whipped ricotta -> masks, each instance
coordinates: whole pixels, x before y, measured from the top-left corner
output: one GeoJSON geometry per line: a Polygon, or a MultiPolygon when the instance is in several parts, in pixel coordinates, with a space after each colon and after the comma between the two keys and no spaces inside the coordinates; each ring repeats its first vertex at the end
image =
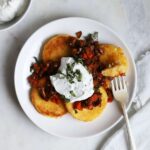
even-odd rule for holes
{"type": "Polygon", "coordinates": [[[66,96],[64,97],[70,100],[70,102],[72,102],[84,100],[93,95],[94,91],[93,79],[92,74],[89,73],[87,69],[84,65],[80,63],[75,61],[72,57],[63,57],[61,60],[61,65],[60,65],[58,73],[52,76],[50,76],[50,79],[56,91],[60,94],[66,96]],[[70,73],[71,71],[71,75],[70,73]],[[69,77],[68,75],[69,73],[69,77]],[[71,69],[73,70],[70,70],[71,69]]]}
{"type": "Polygon", "coordinates": [[[27,2],[29,1],[25,0],[0,0],[0,24],[7,22],[13,19],[17,16],[23,15],[22,14],[24,11],[27,5],[27,2]]]}

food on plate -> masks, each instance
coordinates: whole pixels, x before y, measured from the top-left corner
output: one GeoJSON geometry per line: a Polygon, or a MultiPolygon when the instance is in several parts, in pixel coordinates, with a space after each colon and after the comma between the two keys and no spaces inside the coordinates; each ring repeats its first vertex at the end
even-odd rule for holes
{"type": "Polygon", "coordinates": [[[104,53],[102,54],[104,55],[100,55],[100,62],[104,63],[103,64],[108,66],[108,68],[104,69],[102,72],[103,75],[106,76],[114,77],[124,73],[124,75],[127,71],[128,67],[128,63],[126,57],[123,52],[123,50],[119,47],[112,44],[100,44],[100,50],[101,48],[104,53]]]}
{"type": "Polygon", "coordinates": [[[89,97],[93,95],[94,91],[93,79],[92,74],[88,72],[88,71],[83,64],[79,63],[76,61],[71,57],[62,57],[61,62],[61,64],[58,70],[58,73],[50,77],[51,82],[57,92],[64,96],[72,102],[84,100],[89,97]]]}
{"type": "Polygon", "coordinates": [[[113,98],[110,85],[111,80],[116,76],[125,75],[127,71],[128,65],[127,59],[123,52],[123,50],[117,46],[110,44],[103,44],[98,41],[98,33],[89,34],[85,37],[82,36],[82,32],[78,31],[75,36],[63,34],[57,35],[47,40],[43,46],[40,59],[35,58],[35,63],[32,63],[30,69],[32,74],[27,78],[31,86],[31,90],[30,95],[31,101],[34,106],[39,113],[52,117],[56,117],[61,116],[68,112],[75,118],[82,121],[91,121],[101,115],[108,103],[113,101],[113,98]]]}
{"type": "MultiPolygon", "coordinates": [[[[84,121],[91,121],[100,115],[103,111],[107,104],[107,101],[108,97],[106,92],[104,88],[102,87],[99,88],[100,96],[99,94],[98,99],[94,99],[94,95],[93,98],[93,102],[94,102],[96,106],[92,108],[88,109],[86,107],[80,106],[82,105],[86,105],[86,103],[88,107],[88,103],[87,103],[83,101],[79,101],[74,104],[70,102],[66,103],[66,107],[69,113],[71,113],[73,117],[79,120],[84,121]],[[76,105],[75,107],[73,106],[76,105]]],[[[96,95],[95,97],[97,98],[96,95]]],[[[90,101],[89,102],[90,104],[90,101]]]]}
{"type": "Polygon", "coordinates": [[[56,73],[59,66],[59,62],[55,61],[56,62],[50,61],[49,61],[45,63],[42,61],[38,61],[35,57],[35,61],[37,61],[31,65],[30,69],[32,72],[32,73],[28,78],[28,80],[31,86],[30,97],[32,103],[38,112],[39,112],[44,115],[46,115],[52,117],[57,117],[63,115],[67,112],[65,106],[64,100],[55,90],[51,84],[50,79],[49,81],[49,76],[56,73]]]}
{"type": "Polygon", "coordinates": [[[51,99],[46,100],[42,98],[39,94],[39,92],[37,88],[32,88],[31,90],[30,97],[33,104],[37,111],[44,115],[52,117],[58,117],[63,115],[67,112],[64,106],[64,104],[60,99],[58,95],[53,95],[53,97],[51,97],[51,99]]]}
{"type": "Polygon", "coordinates": [[[65,35],[57,35],[51,38],[47,41],[46,42],[44,45],[41,54],[42,52],[42,56],[41,56],[43,61],[45,62],[50,60],[57,61],[55,60],[60,60],[61,58],[62,57],[69,56],[71,52],[70,49],[69,44],[68,46],[68,41],[70,37],[71,36],[67,35],[63,34],[65,35]]]}

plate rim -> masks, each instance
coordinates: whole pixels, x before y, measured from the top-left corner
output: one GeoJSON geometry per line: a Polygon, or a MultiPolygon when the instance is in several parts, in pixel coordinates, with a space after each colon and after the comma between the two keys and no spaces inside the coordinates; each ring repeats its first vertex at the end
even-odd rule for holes
{"type": "Polygon", "coordinates": [[[122,114],[112,125],[111,125],[107,128],[102,131],[99,132],[95,134],[80,136],[82,137],[66,136],[61,135],[51,132],[49,132],[41,127],[40,125],[36,124],[28,114],[24,108],[22,103],[21,102],[20,97],[17,91],[17,83],[16,81],[17,67],[20,60],[21,54],[23,53],[23,49],[29,40],[40,30],[41,30],[50,24],[54,22],[65,20],[79,19],[93,22],[101,26],[112,33],[114,35],[120,40],[127,50],[127,51],[131,58],[132,66],[133,64],[134,77],[134,81],[133,92],[132,94],[129,102],[126,109],[128,111],[132,103],[136,93],[137,83],[137,74],[135,62],[133,57],[129,48],[123,39],[114,31],[111,28],[104,24],[99,21],[94,20],[89,18],[81,17],[66,17],[58,19],[49,22],[45,24],[32,33],[27,39],[23,45],[17,57],[17,58],[14,71],[14,86],[16,95],[20,105],[22,109],[26,115],[33,123],[35,125],[42,130],[47,133],[51,135],[52,135],[63,138],[70,139],[80,139],[92,137],[104,134],[105,133],[114,127],[122,120],[123,116],[122,114]]]}

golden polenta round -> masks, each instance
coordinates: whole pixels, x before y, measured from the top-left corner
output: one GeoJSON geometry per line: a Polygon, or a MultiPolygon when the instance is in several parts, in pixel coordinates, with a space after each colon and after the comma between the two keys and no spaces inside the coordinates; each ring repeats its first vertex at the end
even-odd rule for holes
{"type": "Polygon", "coordinates": [[[103,54],[99,56],[101,57],[99,58],[101,63],[109,67],[105,69],[102,72],[103,75],[106,76],[114,77],[119,75],[123,73],[126,73],[128,68],[128,62],[126,57],[121,48],[116,46],[112,44],[100,44],[99,47],[101,50],[102,48],[103,54]]]}
{"type": "Polygon", "coordinates": [[[46,61],[44,62],[51,60],[55,61],[61,59],[63,57],[68,56],[72,53],[71,52],[69,45],[69,40],[70,36],[68,35],[57,35],[51,38],[47,41],[45,43],[42,50],[41,56],[43,61],[46,61]]]}
{"type": "Polygon", "coordinates": [[[59,104],[57,104],[49,100],[47,101],[41,98],[41,96],[39,94],[38,90],[36,88],[32,88],[30,94],[31,101],[37,111],[42,114],[50,117],[58,117],[64,115],[66,112],[67,114],[67,111],[65,107],[65,104],[63,102],[59,104]]]}
{"type": "Polygon", "coordinates": [[[73,117],[79,120],[87,122],[87,121],[91,121],[98,117],[103,111],[107,104],[107,101],[108,97],[106,92],[104,88],[102,87],[100,87],[99,90],[101,94],[101,105],[95,107],[91,110],[84,108],[82,109],[84,110],[77,110],[77,113],[73,107],[73,104],[69,102],[70,103],[66,103],[66,107],[68,111],[73,117]]]}

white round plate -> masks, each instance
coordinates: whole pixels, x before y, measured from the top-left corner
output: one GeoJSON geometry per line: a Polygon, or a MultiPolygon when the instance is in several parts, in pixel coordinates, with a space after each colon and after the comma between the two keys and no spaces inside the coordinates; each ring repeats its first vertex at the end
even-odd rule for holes
{"type": "Polygon", "coordinates": [[[120,108],[116,102],[109,103],[102,114],[95,120],[91,122],[82,122],[73,118],[69,113],[57,119],[53,118],[46,117],[37,112],[30,101],[29,94],[30,86],[27,81],[27,78],[30,74],[30,66],[33,61],[34,56],[38,57],[42,46],[45,41],[52,36],[58,34],[62,34],[67,33],[65,34],[75,35],[75,32],[82,30],[83,35],[87,35],[88,33],[92,33],[96,31],[99,33],[99,41],[102,43],[110,43],[115,44],[123,48],[124,52],[128,58],[129,64],[129,70],[127,76],[128,88],[129,94],[128,109],[130,106],[132,101],[135,94],[136,80],[137,80],[136,75],[136,71],[134,62],[128,49],[124,42],[110,29],[104,25],[96,21],[84,18],[78,18],[65,18],[54,21],[47,24],[42,27],[35,32],[27,41],[23,47],[20,53],[16,64],[14,80],[15,80],[15,88],[17,95],[19,101],[21,106],[28,117],[40,128],[49,133],[60,137],[77,138],[83,137],[87,137],[95,135],[106,132],[119,122],[122,117],[121,113],[120,108]]]}

